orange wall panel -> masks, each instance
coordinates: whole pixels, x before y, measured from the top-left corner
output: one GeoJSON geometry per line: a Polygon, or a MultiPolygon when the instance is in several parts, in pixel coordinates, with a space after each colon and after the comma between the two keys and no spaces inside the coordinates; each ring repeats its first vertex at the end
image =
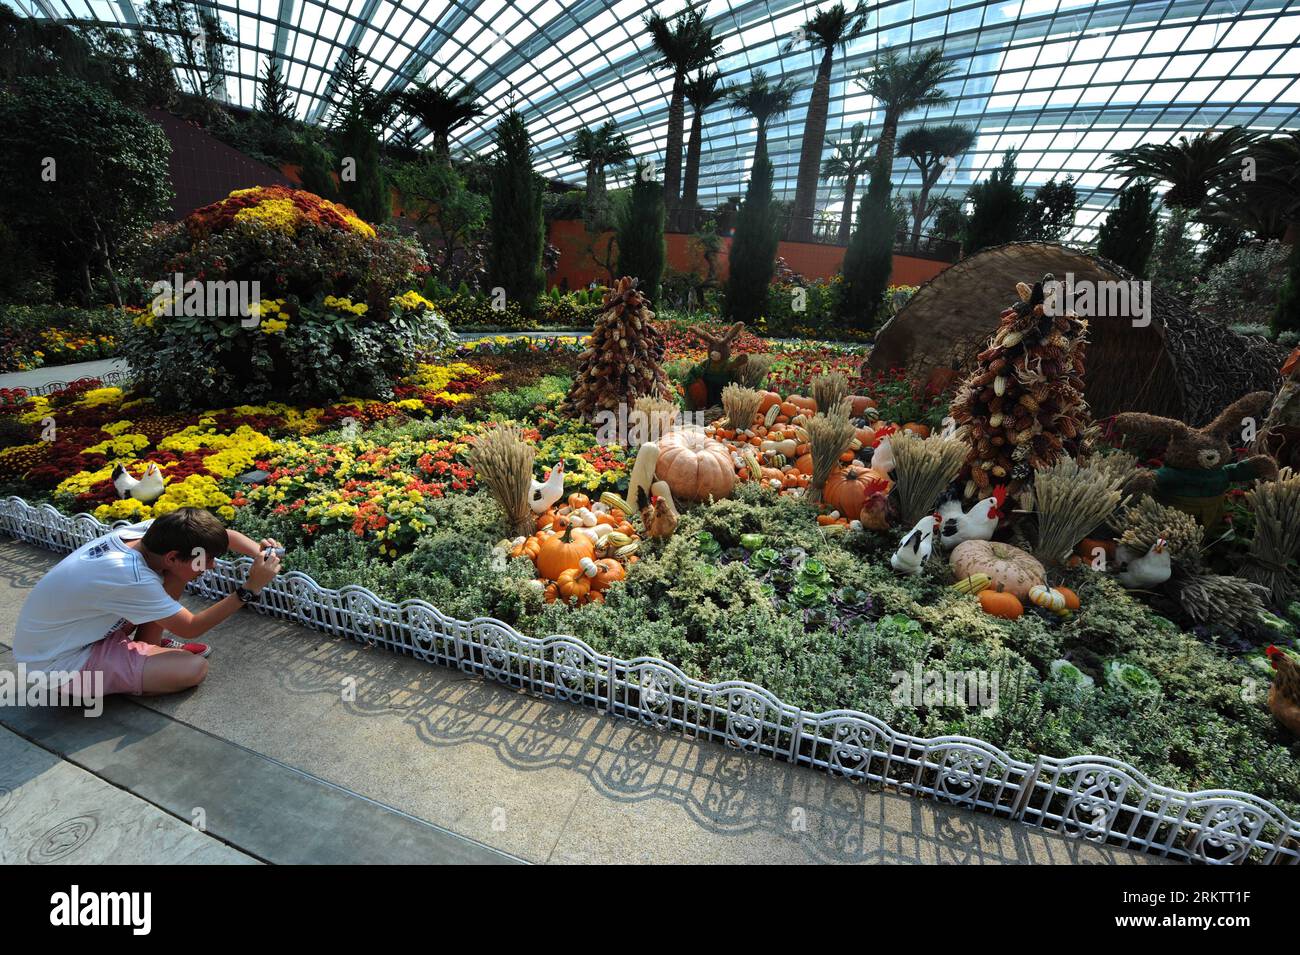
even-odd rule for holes
{"type": "MultiPolygon", "coordinates": [[[[574,290],[585,287],[593,281],[609,282],[609,272],[594,260],[607,258],[611,231],[592,237],[588,235],[582,222],[577,220],[559,220],[551,224],[548,241],[560,250],[558,270],[548,278],[548,285],[574,290]]],[[[828,280],[839,272],[846,251],[843,247],[824,244],[780,241],[777,253],[791,269],[807,278],[828,280]]],[[[700,249],[689,234],[667,233],[666,238],[667,266],[675,271],[706,273],[707,267],[700,249]]],[[[892,284],[920,285],[948,267],[948,263],[909,256],[894,255],[892,284]]],[[[728,273],[728,258],[731,238],[722,238],[722,248],[714,259],[717,279],[724,280],[728,273]]]]}

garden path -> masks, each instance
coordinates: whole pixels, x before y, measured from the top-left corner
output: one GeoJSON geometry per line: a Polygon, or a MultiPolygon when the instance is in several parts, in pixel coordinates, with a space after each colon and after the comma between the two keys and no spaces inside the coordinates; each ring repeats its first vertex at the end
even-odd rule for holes
{"type": "MultiPolygon", "coordinates": [[[[209,835],[255,859],[271,862],[343,861],[714,862],[723,863],[824,862],[1004,864],[1130,864],[1161,861],[1127,851],[1097,846],[991,817],[871,788],[545,699],[244,611],[214,629],[210,676],[198,690],[163,698],[110,700],[102,716],[0,706],[0,746],[7,727],[49,754],[28,773],[51,803],[48,829],[66,815],[54,795],[63,785],[41,773],[88,773],[186,824],[203,808],[209,835]]],[[[58,556],[36,547],[0,541],[0,670],[15,668],[8,646],[24,596],[58,556]]],[[[23,856],[31,829],[7,831],[0,797],[0,860],[23,856]]],[[[99,816],[113,823],[140,809],[106,803],[99,816]]],[[[176,846],[172,853],[215,851],[176,846]]],[[[0,776],[0,792],[18,787],[0,776]]]]}

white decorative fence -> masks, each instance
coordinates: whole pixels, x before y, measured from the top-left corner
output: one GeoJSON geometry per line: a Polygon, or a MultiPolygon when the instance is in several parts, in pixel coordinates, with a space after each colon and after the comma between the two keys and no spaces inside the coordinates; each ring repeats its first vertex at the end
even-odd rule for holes
{"type": "MultiPolygon", "coordinates": [[[[875,717],[847,709],[813,714],[785,703],[761,687],[743,682],[706,683],[690,678],[672,664],[651,657],[626,661],[600,653],[572,636],[525,637],[497,619],[456,620],[421,599],[390,603],[363,587],[322,588],[306,575],[288,571],[264,589],[259,611],[321,631],[384,647],[549,697],[591,707],[659,729],[671,729],[763,756],[815,767],[856,782],[875,783],[1091,841],[1183,860],[1217,864],[1300,864],[1300,825],[1272,803],[1247,793],[1219,789],[1190,793],[1157,785],[1126,763],[1094,755],[1019,761],[987,742],[967,737],[920,738],[897,732],[875,717]]],[[[46,504],[35,506],[12,496],[0,503],[0,528],[16,539],[67,552],[111,529],[90,515],[65,516],[46,504]]],[[[218,560],[215,568],[190,586],[193,592],[215,600],[243,581],[249,558],[234,561],[218,560]]]]}

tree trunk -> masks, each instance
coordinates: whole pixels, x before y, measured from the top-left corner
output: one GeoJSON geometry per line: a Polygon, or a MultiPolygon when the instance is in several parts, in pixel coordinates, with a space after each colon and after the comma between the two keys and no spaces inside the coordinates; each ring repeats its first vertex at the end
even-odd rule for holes
{"type": "Polygon", "coordinates": [[[846,182],[842,214],[839,229],[838,240],[839,244],[847,245],[851,232],[857,176],[849,176],[846,182]]]}
{"type": "Polygon", "coordinates": [[[437,156],[444,164],[450,166],[449,133],[447,130],[434,130],[434,151],[437,156]]]}
{"type": "Polygon", "coordinates": [[[813,234],[812,218],[815,211],[822,154],[824,150],[834,49],[832,44],[824,50],[810,99],[802,141],[795,196],[792,211],[793,221],[788,235],[796,241],[811,241],[813,234]]]}
{"type": "Polygon", "coordinates": [[[670,102],[669,121],[665,153],[664,188],[664,197],[670,220],[679,203],[680,193],[684,115],[685,83],[686,79],[684,71],[678,70],[675,76],[670,102]]]}
{"type": "Polygon", "coordinates": [[[760,158],[767,159],[767,150],[766,143],[767,131],[764,123],[760,123],[756,133],[754,157],[748,177],[752,179],[755,169],[758,167],[760,158]]]}
{"type": "Polygon", "coordinates": [[[693,114],[690,141],[687,148],[681,203],[676,218],[675,227],[677,231],[693,232],[695,228],[695,218],[698,190],[699,171],[702,149],[702,111],[697,108],[693,114]]]}
{"type": "Polygon", "coordinates": [[[877,152],[877,159],[883,160],[885,173],[892,178],[892,170],[899,117],[887,109],[885,116],[877,152]]]}

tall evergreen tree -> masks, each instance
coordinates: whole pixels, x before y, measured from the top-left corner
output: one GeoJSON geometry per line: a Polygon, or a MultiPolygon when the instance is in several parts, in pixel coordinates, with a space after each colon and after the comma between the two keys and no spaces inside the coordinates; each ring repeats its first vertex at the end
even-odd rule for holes
{"type": "Polygon", "coordinates": [[[1033,198],[1026,208],[1026,217],[1023,238],[1037,241],[1060,242],[1073,227],[1075,214],[1079,205],[1078,195],[1071,176],[1058,183],[1054,175],[1047,183],[1037,189],[1033,198]]]}
{"type": "Polygon", "coordinates": [[[1149,181],[1139,180],[1122,188],[1118,194],[1116,203],[1099,229],[1097,251],[1098,255],[1119,265],[1138,277],[1145,277],[1156,239],[1158,219],[1154,203],[1154,188],[1149,181]]]}
{"type": "Polygon", "coordinates": [[[537,300],[545,285],[542,258],[545,237],[540,184],[533,170],[530,141],[524,118],[513,107],[501,120],[495,130],[496,147],[491,173],[490,241],[488,260],[488,288],[503,288],[508,300],[516,302],[528,315],[535,311],[537,300]]]}
{"type": "Polygon", "coordinates": [[[859,204],[856,228],[846,249],[842,267],[843,278],[836,303],[837,314],[846,328],[867,333],[876,326],[892,270],[893,243],[898,223],[890,199],[889,167],[883,157],[877,156],[869,185],[859,204]]]}
{"type": "Polygon", "coordinates": [[[779,220],[772,189],[774,170],[764,151],[756,155],[745,197],[737,214],[735,233],[730,252],[730,267],[724,295],[724,313],[729,320],[755,323],[766,308],[768,287],[775,271],[775,261],[779,238],[779,220]]]}
{"type": "Polygon", "coordinates": [[[265,66],[258,93],[258,108],[274,126],[279,127],[286,125],[294,119],[294,110],[291,93],[280,74],[278,63],[274,58],[268,57],[265,66]]]}
{"type": "Polygon", "coordinates": [[[630,276],[639,279],[638,288],[652,305],[658,301],[659,285],[666,258],[666,246],[664,237],[665,209],[663,186],[649,175],[649,168],[638,164],[630,192],[630,199],[621,211],[617,235],[618,249],[617,271],[620,276],[630,276]]]}
{"type": "Polygon", "coordinates": [[[693,108],[690,138],[688,143],[679,214],[675,226],[678,231],[694,231],[697,225],[698,186],[702,153],[703,115],[708,109],[727,98],[730,93],[730,87],[720,82],[720,73],[712,70],[700,70],[686,86],[686,98],[693,108]]]}
{"type": "Polygon", "coordinates": [[[312,139],[306,138],[300,142],[298,160],[301,168],[300,177],[303,188],[324,198],[334,201],[339,199],[338,186],[334,175],[337,168],[334,158],[324,147],[312,139]]]}
{"type": "Polygon", "coordinates": [[[367,221],[381,223],[387,221],[391,211],[391,201],[381,162],[381,148],[378,133],[391,117],[394,101],[392,97],[375,91],[356,47],[351,47],[343,56],[329,87],[334,104],[331,120],[339,161],[340,191],[342,200],[367,221]]]}
{"type": "Polygon", "coordinates": [[[1016,150],[1007,150],[1000,166],[987,179],[972,186],[966,195],[974,207],[966,224],[964,250],[967,255],[1021,238],[1030,203],[1014,180],[1017,173],[1016,150]]]}

